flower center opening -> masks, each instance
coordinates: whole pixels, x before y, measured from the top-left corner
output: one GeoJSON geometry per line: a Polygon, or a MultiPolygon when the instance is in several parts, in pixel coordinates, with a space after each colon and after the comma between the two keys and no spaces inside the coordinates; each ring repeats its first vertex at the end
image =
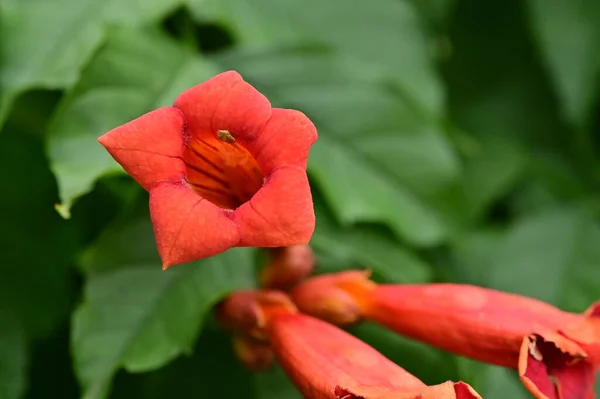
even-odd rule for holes
{"type": "Polygon", "coordinates": [[[183,157],[187,170],[186,179],[192,189],[205,199],[222,208],[229,209],[235,209],[250,199],[262,187],[264,180],[264,175],[254,157],[242,146],[236,140],[227,130],[218,130],[216,137],[207,136],[191,139],[184,150],[183,157]]]}

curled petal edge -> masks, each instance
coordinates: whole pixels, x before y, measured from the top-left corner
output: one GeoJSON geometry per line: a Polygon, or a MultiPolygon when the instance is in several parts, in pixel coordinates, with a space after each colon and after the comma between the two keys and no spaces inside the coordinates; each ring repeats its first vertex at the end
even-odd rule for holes
{"type": "Polygon", "coordinates": [[[520,378],[523,384],[536,399],[592,399],[594,395],[594,383],[595,377],[593,367],[587,360],[587,354],[577,343],[557,332],[548,331],[540,334],[532,334],[524,337],[520,350],[518,368],[520,378]]]}

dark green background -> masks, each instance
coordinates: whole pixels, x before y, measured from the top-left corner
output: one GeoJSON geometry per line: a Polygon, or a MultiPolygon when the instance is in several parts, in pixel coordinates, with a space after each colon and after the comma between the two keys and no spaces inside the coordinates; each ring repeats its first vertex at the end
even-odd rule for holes
{"type": "MultiPolygon", "coordinates": [[[[450,281],[475,283],[537,297],[576,313],[600,297],[600,100],[600,3],[596,0],[59,0],[0,0],[0,399],[33,398],[147,398],[252,397],[258,399],[300,398],[280,371],[258,376],[245,371],[234,360],[227,337],[210,320],[210,307],[230,290],[255,285],[256,249],[237,249],[209,259],[161,272],[147,211],[147,196],[95,141],[101,134],[156,107],[171,104],[179,92],[227,69],[237,69],[278,107],[296,107],[311,116],[321,135],[311,154],[309,169],[319,222],[311,245],[319,257],[318,272],[370,266],[379,281],[402,282],[450,281]]],[[[512,371],[479,364],[406,340],[370,324],[351,330],[429,384],[460,378],[472,384],[486,399],[529,398],[512,371]]]]}

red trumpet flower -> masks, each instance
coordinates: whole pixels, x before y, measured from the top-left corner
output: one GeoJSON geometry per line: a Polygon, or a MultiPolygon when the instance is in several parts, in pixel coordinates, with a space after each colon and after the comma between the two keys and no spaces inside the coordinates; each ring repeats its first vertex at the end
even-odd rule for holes
{"type": "Polygon", "coordinates": [[[400,285],[379,285],[367,280],[367,273],[353,271],[321,276],[304,282],[293,290],[292,297],[302,311],[333,321],[338,320],[351,309],[351,317],[345,316],[349,321],[364,317],[379,323],[403,335],[422,341],[449,351],[485,362],[518,369],[523,384],[537,399],[590,399],[594,397],[595,374],[600,366],[600,303],[593,304],[584,314],[568,313],[535,299],[473,286],[454,284],[400,285]]]}
{"type": "Polygon", "coordinates": [[[359,339],[332,325],[306,315],[281,313],[273,317],[267,327],[267,333],[276,358],[297,387],[306,398],[317,399],[472,399],[481,398],[469,385],[462,382],[454,383],[450,381],[434,386],[428,386],[359,339]]]}
{"type": "Polygon", "coordinates": [[[158,249],[164,268],[217,254],[235,246],[275,247],[306,244],[312,235],[315,219],[306,171],[308,152],[318,136],[315,127],[305,115],[295,110],[272,108],[268,100],[235,72],[230,70],[185,91],[177,98],[173,107],[160,108],[112,130],[99,138],[100,142],[131,176],[150,193],[150,210],[158,249]]]}
{"type": "Polygon", "coordinates": [[[286,295],[279,291],[250,291],[234,293],[219,305],[218,318],[222,324],[239,333],[245,332],[252,345],[252,351],[243,350],[241,359],[254,368],[262,363],[253,359],[262,358],[263,348],[254,340],[259,339],[269,343],[273,354],[299,390],[306,398],[315,399],[476,399],[481,397],[467,384],[448,382],[433,386],[428,386],[357,338],[330,324],[299,313],[286,295]]]}

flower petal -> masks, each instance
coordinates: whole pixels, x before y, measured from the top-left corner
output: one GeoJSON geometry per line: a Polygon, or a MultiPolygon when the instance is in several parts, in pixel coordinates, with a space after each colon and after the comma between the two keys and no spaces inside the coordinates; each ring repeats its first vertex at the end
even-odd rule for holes
{"type": "Polygon", "coordinates": [[[181,112],[171,107],[164,107],[153,111],[116,128],[101,136],[98,140],[118,163],[143,187],[148,191],[156,183],[162,181],[179,181],[185,176],[185,166],[181,158],[183,147],[183,132],[184,120],[181,112]]]}
{"type": "Polygon", "coordinates": [[[235,139],[253,140],[258,136],[271,114],[271,108],[269,100],[249,84],[235,71],[229,71],[220,74],[206,81],[183,92],[176,100],[174,106],[182,111],[185,116],[187,123],[186,132],[193,138],[200,138],[208,136],[215,137],[218,130],[227,130],[235,139]]]}
{"type": "Polygon", "coordinates": [[[153,224],[158,250],[162,260],[164,269],[174,265],[180,264],[215,255],[235,246],[239,241],[239,236],[236,225],[227,215],[225,211],[200,196],[184,185],[164,182],[154,186],[150,192],[150,212],[153,224]]]}
{"type": "Polygon", "coordinates": [[[518,369],[521,380],[526,388],[538,399],[588,399],[593,397],[595,377],[592,365],[586,359],[587,355],[576,343],[557,333],[547,332],[541,334],[533,334],[525,337],[521,346],[518,369]]]}
{"type": "Polygon", "coordinates": [[[585,316],[592,317],[599,317],[600,319],[600,301],[597,301],[588,307],[584,313],[585,316]]]}
{"type": "Polygon", "coordinates": [[[285,165],[276,168],[266,181],[263,187],[256,193],[252,199],[242,205],[233,213],[232,218],[239,226],[241,246],[271,247],[288,246],[308,243],[313,233],[315,225],[315,217],[309,183],[305,171],[296,166],[285,165]]]}
{"type": "Polygon", "coordinates": [[[306,169],[309,152],[311,146],[317,139],[317,131],[315,127],[308,117],[301,112],[295,110],[274,108],[273,107],[271,116],[261,133],[256,140],[247,144],[248,150],[252,153],[266,175],[268,174],[276,167],[284,164],[293,165],[306,169]]]}

